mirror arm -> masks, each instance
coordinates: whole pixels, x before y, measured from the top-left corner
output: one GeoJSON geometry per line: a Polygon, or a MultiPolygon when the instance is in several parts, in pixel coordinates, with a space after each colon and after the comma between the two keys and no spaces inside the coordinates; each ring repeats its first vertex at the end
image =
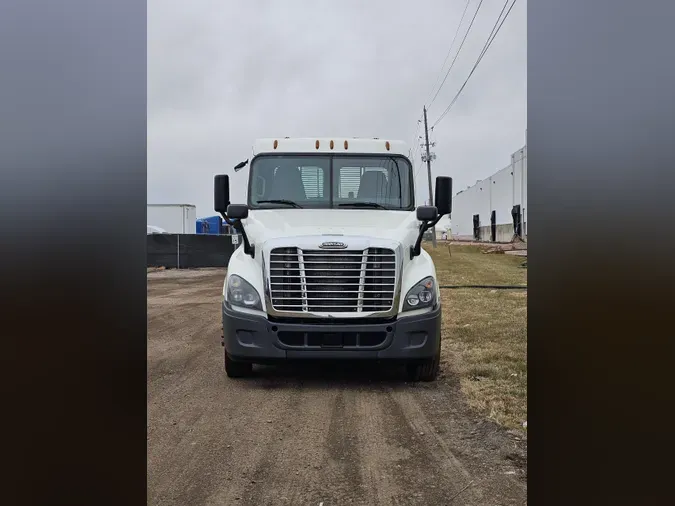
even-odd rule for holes
{"type": "Polygon", "coordinates": [[[419,231],[418,236],[414,245],[410,247],[410,259],[413,259],[421,254],[421,241],[422,243],[424,233],[429,229],[434,227],[440,220],[442,216],[440,214],[435,220],[422,222],[419,227],[419,231]]]}
{"type": "Polygon", "coordinates": [[[244,228],[243,224],[241,220],[234,221],[234,222],[229,219],[226,214],[221,212],[220,214],[223,218],[226,223],[234,228],[241,233],[243,242],[244,249],[244,253],[250,255],[253,259],[255,256],[255,250],[254,246],[250,244],[249,240],[244,228]]]}

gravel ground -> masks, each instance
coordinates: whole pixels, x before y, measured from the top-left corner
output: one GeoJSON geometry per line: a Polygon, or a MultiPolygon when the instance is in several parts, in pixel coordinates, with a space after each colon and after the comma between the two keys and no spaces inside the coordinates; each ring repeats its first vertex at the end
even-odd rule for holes
{"type": "Polygon", "coordinates": [[[399,369],[346,363],[330,367],[304,366],[256,367],[254,377],[242,380],[227,379],[223,370],[223,350],[220,344],[220,303],[224,269],[186,270],[163,270],[148,272],[148,503],[184,505],[340,505],[344,504],[383,505],[512,505],[526,503],[526,443],[522,436],[476,416],[466,405],[450,366],[445,362],[439,381],[429,384],[408,384],[399,369]]]}

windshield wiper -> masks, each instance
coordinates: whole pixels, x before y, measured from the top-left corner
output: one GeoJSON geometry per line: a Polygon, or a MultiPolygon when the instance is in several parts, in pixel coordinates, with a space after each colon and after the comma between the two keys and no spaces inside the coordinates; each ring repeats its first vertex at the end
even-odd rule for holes
{"type": "Polygon", "coordinates": [[[337,205],[340,207],[360,207],[369,208],[386,209],[388,208],[378,203],[372,202],[349,202],[345,203],[341,203],[337,205]]]}
{"type": "Polygon", "coordinates": [[[293,201],[284,199],[274,199],[272,200],[261,200],[256,203],[260,204],[265,203],[280,204],[284,204],[290,206],[294,208],[301,208],[303,207],[293,201]]]}

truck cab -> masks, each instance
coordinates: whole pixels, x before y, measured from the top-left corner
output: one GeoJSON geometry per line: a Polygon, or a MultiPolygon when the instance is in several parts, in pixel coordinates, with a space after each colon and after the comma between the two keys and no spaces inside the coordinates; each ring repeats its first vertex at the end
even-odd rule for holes
{"type": "Polygon", "coordinates": [[[404,361],[410,380],[433,381],[438,376],[441,341],[441,300],[433,260],[421,247],[422,235],[451,210],[452,180],[448,177],[436,178],[435,206],[415,206],[414,175],[404,142],[375,139],[320,138],[256,140],[252,160],[236,165],[235,171],[248,167],[248,189],[245,203],[230,203],[229,175],[215,176],[214,209],[242,235],[242,244],[232,253],[223,287],[222,310],[225,373],[231,378],[250,375],[253,364],[290,360],[350,359],[404,361]]]}

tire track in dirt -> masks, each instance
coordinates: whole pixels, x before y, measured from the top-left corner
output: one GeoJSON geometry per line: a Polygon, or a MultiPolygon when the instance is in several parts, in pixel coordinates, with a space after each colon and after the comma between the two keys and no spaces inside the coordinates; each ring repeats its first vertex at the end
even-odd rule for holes
{"type": "Polygon", "coordinates": [[[198,456],[193,467],[183,481],[200,483],[199,495],[192,494],[176,504],[254,504],[242,499],[262,486],[256,475],[256,471],[269,455],[278,437],[274,422],[279,420],[291,400],[289,395],[273,395],[269,392],[252,398],[246,397],[244,402],[236,406],[226,407],[207,413],[208,423],[204,428],[203,436],[206,441],[210,442],[212,451],[198,456]],[[202,474],[205,467],[213,470],[213,479],[205,480],[202,474]]]}
{"type": "MultiPolygon", "coordinates": [[[[292,381],[263,383],[266,394],[284,398],[285,402],[266,420],[272,431],[272,436],[265,446],[263,454],[252,463],[250,475],[252,486],[245,489],[242,495],[243,504],[292,504],[293,483],[297,475],[304,470],[304,461],[301,466],[293,457],[293,452],[304,449],[300,446],[296,448],[294,443],[299,439],[298,435],[305,432],[305,428],[301,426],[302,422],[294,415],[299,412],[299,407],[302,402],[300,395],[300,383],[292,381]]],[[[257,395],[257,384],[246,390],[252,395],[257,395]]]]}
{"type": "Polygon", "coordinates": [[[196,401],[187,399],[177,416],[186,423],[179,425],[180,433],[163,441],[164,451],[158,453],[155,464],[161,471],[155,479],[158,489],[163,489],[163,499],[171,504],[246,504],[239,501],[249,490],[258,486],[252,481],[255,470],[266,457],[276,438],[273,421],[286,412],[285,408],[291,401],[291,394],[268,391],[251,396],[244,391],[237,393],[228,388],[222,375],[216,375],[213,382],[197,388],[201,393],[196,401]]]}
{"type": "Polygon", "coordinates": [[[245,504],[318,504],[323,501],[325,505],[352,503],[355,495],[362,496],[362,488],[359,484],[359,477],[350,464],[355,460],[356,448],[345,435],[353,430],[347,416],[348,402],[341,391],[314,388],[302,382],[297,382],[292,385],[293,401],[283,415],[279,437],[269,446],[267,456],[257,468],[257,481],[265,485],[245,497],[245,504]]]}
{"type": "MultiPolygon", "coordinates": [[[[410,392],[402,389],[391,389],[391,398],[395,404],[395,408],[403,420],[397,425],[410,435],[406,440],[413,443],[415,452],[419,456],[434,462],[429,467],[439,470],[434,477],[435,484],[428,480],[428,476],[420,477],[423,482],[427,482],[428,488],[423,487],[419,494],[432,494],[430,499],[448,501],[454,498],[458,500],[457,504],[474,505],[482,504],[482,494],[478,487],[473,486],[473,478],[467,470],[455,455],[445,439],[438,434],[435,428],[428,420],[423,409],[410,392]]],[[[424,503],[428,503],[425,497],[424,503]]]]}
{"type": "Polygon", "coordinates": [[[327,480],[323,481],[327,497],[334,504],[339,504],[344,500],[351,502],[357,498],[363,498],[365,494],[364,483],[359,467],[361,457],[356,440],[357,430],[357,422],[354,415],[355,399],[352,392],[346,390],[340,385],[334,398],[326,444],[328,456],[326,475],[338,477],[337,483],[331,483],[327,480]]]}
{"type": "MultiPolygon", "coordinates": [[[[526,500],[527,494],[526,471],[526,448],[522,442],[522,434],[506,431],[495,423],[476,416],[464,402],[459,386],[453,381],[442,380],[435,384],[419,385],[405,393],[409,396],[411,412],[414,418],[419,405],[419,411],[424,417],[422,423],[431,428],[429,441],[437,440],[445,453],[450,452],[465,470],[472,474],[471,492],[480,496],[480,504],[522,505],[526,500]]],[[[468,489],[459,496],[465,497],[468,489]]]]}
{"type": "Polygon", "coordinates": [[[394,477],[395,466],[399,463],[409,457],[409,452],[402,448],[394,441],[385,435],[391,432],[391,425],[394,421],[386,401],[386,390],[381,387],[374,390],[365,391],[358,396],[356,409],[354,414],[358,422],[357,430],[359,445],[362,450],[361,472],[364,481],[370,485],[368,489],[368,504],[377,505],[405,504],[406,491],[401,489],[394,477]]]}

